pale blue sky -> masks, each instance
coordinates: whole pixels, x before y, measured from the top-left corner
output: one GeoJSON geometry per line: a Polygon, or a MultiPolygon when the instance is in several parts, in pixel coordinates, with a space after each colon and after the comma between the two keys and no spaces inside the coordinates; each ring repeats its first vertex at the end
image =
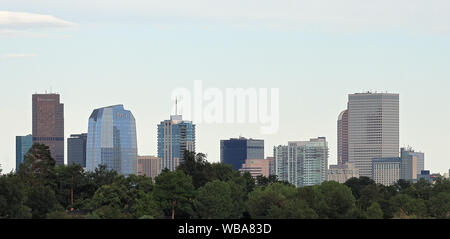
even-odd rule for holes
{"type": "Polygon", "coordinates": [[[328,137],[330,151],[330,164],[336,163],[336,122],[338,115],[346,106],[348,94],[368,90],[386,91],[400,93],[400,142],[403,147],[409,145],[426,153],[426,168],[436,172],[448,172],[450,161],[447,151],[450,141],[449,107],[450,95],[450,2],[437,0],[361,1],[348,0],[262,1],[241,0],[217,1],[196,0],[178,1],[68,1],[44,0],[40,1],[0,0],[0,76],[3,91],[0,95],[0,112],[2,116],[0,127],[0,162],[4,171],[8,172],[15,167],[15,136],[31,133],[31,94],[51,89],[59,93],[65,106],[65,136],[87,131],[88,118],[93,109],[114,104],[122,104],[134,114],[137,122],[139,155],[157,154],[156,134],[157,124],[169,116],[172,105],[170,98],[172,90],[179,87],[192,89],[194,80],[202,80],[205,87],[217,87],[223,89],[230,87],[280,88],[281,97],[280,130],[278,134],[269,136],[259,134],[260,125],[213,125],[201,124],[197,126],[197,151],[207,153],[211,162],[219,161],[219,139],[242,136],[266,139],[266,156],[272,155],[273,146],[292,140],[305,140],[320,136],[328,137]],[[20,12],[14,20],[5,20],[1,11],[20,12]]]}

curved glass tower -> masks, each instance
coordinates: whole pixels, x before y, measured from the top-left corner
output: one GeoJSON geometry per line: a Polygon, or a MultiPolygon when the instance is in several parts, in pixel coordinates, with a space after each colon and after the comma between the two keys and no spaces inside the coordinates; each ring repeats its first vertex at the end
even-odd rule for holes
{"type": "Polygon", "coordinates": [[[93,171],[100,165],[105,165],[108,170],[114,170],[123,175],[136,174],[137,152],[137,143],[135,119],[131,112],[124,109],[123,105],[115,105],[94,110],[89,119],[89,126],[88,130],[86,167],[88,171],[93,171]]]}

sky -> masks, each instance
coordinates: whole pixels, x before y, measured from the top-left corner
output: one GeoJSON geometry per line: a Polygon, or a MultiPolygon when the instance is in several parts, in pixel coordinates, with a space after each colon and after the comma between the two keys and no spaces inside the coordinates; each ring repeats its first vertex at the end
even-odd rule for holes
{"type": "Polygon", "coordinates": [[[65,135],[87,132],[88,119],[93,109],[122,103],[136,118],[139,155],[157,155],[157,124],[168,118],[173,111],[172,91],[177,88],[193,89],[195,80],[202,80],[204,88],[280,88],[280,127],[278,133],[271,135],[261,135],[259,124],[197,124],[197,151],[206,153],[210,162],[220,161],[220,140],[240,136],[265,140],[266,156],[272,156],[273,146],[323,136],[328,140],[330,152],[329,164],[336,164],[337,138],[337,116],[346,108],[348,94],[365,91],[400,93],[400,146],[410,146],[425,153],[425,167],[433,172],[448,172],[450,164],[447,148],[450,143],[450,108],[446,106],[450,100],[450,2],[446,0],[258,0],[160,0],[129,0],[125,1],[87,0],[0,0],[0,75],[2,90],[0,97],[0,163],[4,173],[15,169],[15,136],[31,134],[31,95],[51,90],[60,94],[65,107],[65,135]]]}

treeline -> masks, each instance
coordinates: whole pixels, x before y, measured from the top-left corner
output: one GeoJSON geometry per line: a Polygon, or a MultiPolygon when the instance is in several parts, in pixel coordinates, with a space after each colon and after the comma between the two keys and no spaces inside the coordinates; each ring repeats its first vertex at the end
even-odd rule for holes
{"type": "Polygon", "coordinates": [[[25,157],[24,162],[16,173],[0,176],[0,218],[67,219],[194,219],[198,218],[205,219],[377,219],[450,218],[450,180],[440,179],[433,185],[423,180],[414,184],[401,180],[396,185],[388,187],[376,184],[369,178],[353,178],[342,184],[335,182],[326,182],[321,185],[311,187],[297,188],[285,182],[280,182],[274,177],[260,177],[255,180],[247,173],[243,174],[234,170],[228,165],[207,162],[205,154],[186,153],[184,162],[175,172],[163,171],[155,180],[145,177],[132,175],[126,178],[101,166],[93,172],[85,172],[79,165],[56,166],[47,146],[35,143],[25,157]]]}

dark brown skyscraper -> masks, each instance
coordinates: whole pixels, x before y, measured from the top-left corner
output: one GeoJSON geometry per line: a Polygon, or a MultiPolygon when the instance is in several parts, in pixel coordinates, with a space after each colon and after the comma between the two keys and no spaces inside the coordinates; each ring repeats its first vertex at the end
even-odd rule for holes
{"type": "Polygon", "coordinates": [[[49,146],[52,156],[55,160],[57,165],[64,165],[64,105],[60,103],[60,94],[34,94],[32,97],[32,118],[33,116],[32,125],[33,143],[40,143],[49,146]]]}
{"type": "Polygon", "coordinates": [[[349,131],[348,124],[349,126],[348,115],[348,110],[344,110],[339,116],[338,121],[338,164],[340,165],[344,164],[348,162],[348,153],[349,135],[349,131]]]}

